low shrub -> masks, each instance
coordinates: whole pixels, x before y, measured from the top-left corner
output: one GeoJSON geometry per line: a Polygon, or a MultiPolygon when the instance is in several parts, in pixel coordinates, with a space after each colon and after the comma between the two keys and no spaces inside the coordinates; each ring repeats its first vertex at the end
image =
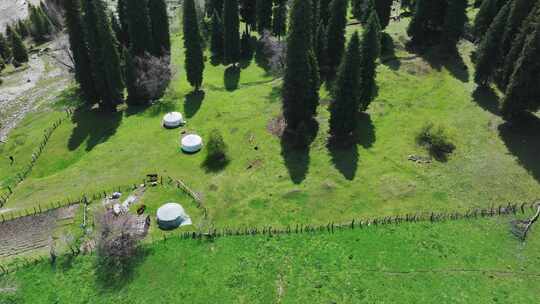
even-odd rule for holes
{"type": "Polygon", "coordinates": [[[228,156],[228,148],[219,130],[215,129],[211,131],[206,148],[207,155],[204,164],[205,167],[212,170],[217,170],[222,168],[227,165],[229,161],[228,156]]]}
{"type": "Polygon", "coordinates": [[[432,157],[440,161],[445,161],[450,153],[451,154],[455,149],[455,145],[452,143],[446,130],[443,126],[437,125],[437,126],[430,122],[424,125],[420,130],[416,136],[416,140],[417,144],[426,148],[432,157]]]}

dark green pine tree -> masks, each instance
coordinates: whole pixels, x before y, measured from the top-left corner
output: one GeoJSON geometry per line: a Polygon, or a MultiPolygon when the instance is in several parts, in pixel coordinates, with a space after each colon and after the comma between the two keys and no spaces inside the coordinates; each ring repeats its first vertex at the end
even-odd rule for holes
{"type": "MultiPolygon", "coordinates": [[[[320,21],[322,21],[323,22],[325,26],[327,26],[330,18],[330,10],[331,0],[319,0],[319,6],[318,4],[319,10],[319,15],[320,21]]],[[[317,23],[319,22],[316,19],[317,23]]]]}
{"type": "Polygon", "coordinates": [[[139,87],[137,83],[137,68],[133,57],[129,50],[125,47],[123,47],[123,53],[122,57],[124,58],[124,77],[128,96],[127,100],[128,104],[137,105],[144,104],[145,102],[143,98],[141,93],[138,92],[139,87]]]}
{"type": "Polygon", "coordinates": [[[356,116],[359,108],[361,79],[360,68],[361,63],[360,44],[358,33],[355,31],[348,45],[347,50],[339,69],[333,93],[334,99],[330,104],[329,109],[331,115],[329,120],[330,130],[330,134],[333,139],[342,139],[350,136],[356,128],[356,116]]]}
{"type": "Polygon", "coordinates": [[[115,35],[115,37],[119,44],[118,45],[118,49],[122,54],[123,50],[122,35],[122,29],[119,21],[114,12],[110,12],[110,16],[109,18],[111,21],[111,28],[112,28],[115,35]]]}
{"type": "Polygon", "coordinates": [[[238,0],[224,0],[223,20],[224,40],[224,62],[227,64],[236,64],[240,59],[240,44],[239,21],[239,11],[238,0]]]}
{"type": "Polygon", "coordinates": [[[362,7],[365,1],[366,0],[351,0],[351,11],[354,18],[360,21],[362,20],[364,14],[363,13],[363,7],[362,7]]]}
{"type": "Polygon", "coordinates": [[[211,26],[210,49],[212,57],[217,61],[221,61],[224,56],[224,46],[223,25],[220,18],[220,14],[216,11],[212,14],[211,26]]]}
{"type": "Polygon", "coordinates": [[[501,0],[483,0],[481,4],[480,8],[475,18],[473,28],[473,34],[476,40],[479,42],[487,31],[490,25],[498,12],[498,2],[501,0]]]}
{"type": "Polygon", "coordinates": [[[511,121],[517,120],[523,112],[528,111],[535,112],[540,109],[540,87],[538,83],[540,76],[540,12],[535,16],[534,26],[534,30],[528,35],[519,59],[513,72],[506,90],[505,98],[503,99],[502,110],[503,115],[506,120],[511,121]]]}
{"type": "Polygon", "coordinates": [[[199,22],[194,0],[185,0],[183,8],[183,34],[185,53],[185,66],[188,82],[194,87],[195,91],[199,90],[202,84],[204,67],[203,50],[202,39],[199,28],[199,22]]]}
{"type": "Polygon", "coordinates": [[[129,47],[129,36],[128,23],[127,2],[130,0],[118,0],[117,5],[117,13],[121,31],[120,32],[118,39],[121,44],[125,47],[129,47]]]}
{"type": "Polygon", "coordinates": [[[85,0],[84,13],[84,24],[86,28],[86,34],[89,50],[92,62],[92,69],[94,73],[94,84],[101,100],[100,106],[105,109],[116,111],[116,105],[122,101],[124,87],[120,58],[116,47],[118,43],[115,38],[107,14],[107,9],[103,0],[85,0]]]}
{"type": "Polygon", "coordinates": [[[148,0],[128,0],[126,4],[130,49],[132,56],[141,56],[147,53],[154,54],[156,53],[153,39],[152,29],[148,6],[148,0]]]}
{"type": "Polygon", "coordinates": [[[327,45],[326,47],[327,39],[327,29],[322,19],[318,26],[317,37],[313,41],[317,43],[314,46],[315,53],[317,60],[321,79],[325,79],[327,76],[327,45]]]}
{"type": "Polygon", "coordinates": [[[242,22],[244,22],[246,29],[245,31],[249,34],[253,29],[256,29],[257,25],[257,17],[256,0],[240,0],[240,14],[242,22]]]}
{"type": "Polygon", "coordinates": [[[331,3],[330,14],[331,14],[327,30],[327,54],[328,58],[327,63],[328,68],[327,76],[330,80],[334,78],[338,67],[341,62],[345,47],[345,30],[347,22],[347,8],[348,0],[333,0],[331,3]]]}
{"type": "Polygon", "coordinates": [[[210,1],[210,5],[211,10],[210,10],[212,13],[217,11],[219,14],[221,19],[222,17],[223,19],[222,12],[223,14],[224,4],[224,0],[208,0],[210,1]]]}
{"type": "Polygon", "coordinates": [[[74,63],[75,73],[75,78],[79,84],[83,95],[88,103],[93,104],[98,101],[98,95],[95,88],[92,75],[91,62],[89,55],[89,51],[85,39],[85,34],[82,21],[81,10],[81,4],[80,0],[64,0],[65,22],[70,43],[70,50],[71,50],[74,63]]]}
{"type": "Polygon", "coordinates": [[[505,89],[515,68],[515,65],[518,60],[526,41],[526,39],[534,30],[536,14],[540,14],[540,2],[538,2],[535,9],[532,11],[524,22],[517,37],[513,40],[512,46],[509,52],[505,58],[504,65],[502,71],[502,75],[500,83],[499,83],[502,88],[505,89]]]}
{"type": "Polygon", "coordinates": [[[475,82],[480,85],[483,86],[487,85],[493,78],[496,69],[499,56],[500,48],[499,42],[505,26],[506,25],[506,21],[510,11],[511,2],[508,2],[498,13],[481,42],[476,53],[475,64],[476,62],[475,78],[475,82]]]}
{"type": "Polygon", "coordinates": [[[13,58],[15,60],[20,63],[27,62],[28,60],[28,54],[25,46],[20,36],[11,26],[7,26],[6,29],[7,36],[12,50],[13,58]]]}
{"type": "Polygon", "coordinates": [[[359,106],[360,111],[365,111],[376,96],[377,89],[376,82],[376,61],[380,54],[381,50],[381,31],[376,12],[373,12],[369,18],[365,29],[362,34],[361,53],[362,58],[361,61],[361,83],[360,108],[359,106]]]}
{"type": "Polygon", "coordinates": [[[154,46],[154,55],[158,56],[162,56],[166,54],[170,54],[171,44],[170,40],[169,21],[167,11],[167,5],[165,0],[151,0],[149,6],[149,10],[151,22],[152,31],[154,46]]]}
{"type": "MultiPolygon", "coordinates": [[[[319,33],[317,33],[320,20],[320,0],[311,0],[312,2],[312,11],[313,19],[312,17],[313,23],[312,21],[313,29],[313,33],[312,33],[314,49],[316,49],[316,47],[315,46],[319,43],[316,41],[319,33]]],[[[277,0],[277,5],[281,5],[281,2],[286,2],[286,0],[277,0]]]]}
{"type": "Polygon", "coordinates": [[[360,4],[361,10],[361,16],[360,20],[364,26],[367,22],[370,16],[372,11],[377,11],[377,6],[376,8],[375,0],[362,0],[359,2],[364,4],[360,4]],[[366,6],[364,7],[361,6],[366,6]]]}
{"type": "Polygon", "coordinates": [[[382,30],[383,30],[389,25],[392,8],[392,7],[394,0],[377,0],[375,3],[375,8],[377,12],[382,30]]]}
{"type": "Polygon", "coordinates": [[[258,32],[262,34],[264,30],[272,31],[272,16],[273,0],[256,0],[257,22],[257,28],[258,32]]]}
{"type": "Polygon", "coordinates": [[[285,73],[283,82],[282,99],[283,114],[287,125],[287,129],[296,131],[300,129],[311,120],[316,111],[319,101],[319,95],[318,90],[320,86],[317,64],[312,45],[312,6],[310,1],[300,0],[294,0],[292,5],[290,17],[289,31],[287,43],[287,52],[285,73]]]}
{"type": "Polygon", "coordinates": [[[411,37],[411,42],[416,45],[424,45],[438,42],[441,36],[446,13],[447,1],[445,0],[416,0],[416,4],[414,14],[407,30],[408,35],[411,37]]]}
{"type": "Polygon", "coordinates": [[[468,5],[468,0],[448,0],[449,2],[446,12],[444,24],[444,28],[442,38],[442,43],[450,50],[455,50],[457,44],[459,40],[463,35],[465,31],[465,26],[468,21],[468,18],[466,14],[466,10],[468,5]]]}
{"type": "Polygon", "coordinates": [[[17,22],[17,30],[19,34],[23,39],[29,36],[29,32],[28,27],[26,22],[21,19],[17,22]]]}
{"type": "Polygon", "coordinates": [[[504,29],[504,32],[500,41],[501,52],[499,54],[499,60],[502,62],[510,50],[512,42],[518,33],[520,29],[523,22],[529,14],[532,11],[537,0],[514,0],[509,2],[513,3],[504,29]]]}
{"type": "Polygon", "coordinates": [[[4,59],[4,63],[5,62],[9,61],[12,57],[12,54],[10,46],[7,40],[1,32],[0,35],[0,56],[4,59]]]}
{"type": "Polygon", "coordinates": [[[278,37],[280,41],[282,37],[286,35],[287,15],[287,5],[285,1],[281,1],[278,5],[274,7],[273,20],[273,29],[272,31],[274,35],[278,37]]]}

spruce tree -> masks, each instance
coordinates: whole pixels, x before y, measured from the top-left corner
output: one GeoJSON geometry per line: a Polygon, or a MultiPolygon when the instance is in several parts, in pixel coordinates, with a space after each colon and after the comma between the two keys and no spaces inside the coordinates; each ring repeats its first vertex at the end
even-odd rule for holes
{"type": "Polygon", "coordinates": [[[210,50],[213,58],[219,61],[223,60],[224,52],[224,46],[223,25],[219,16],[220,16],[216,10],[212,16],[211,25],[210,50]]]}
{"type": "Polygon", "coordinates": [[[136,105],[144,104],[145,102],[142,96],[138,91],[137,76],[137,68],[133,57],[129,50],[125,47],[123,47],[124,69],[124,75],[125,83],[128,95],[127,101],[129,104],[136,105]]]}
{"type": "Polygon", "coordinates": [[[392,7],[394,0],[379,0],[375,1],[375,8],[377,12],[380,23],[381,29],[383,30],[389,25],[392,7]]]}
{"type": "Polygon", "coordinates": [[[347,22],[347,8],[348,0],[333,0],[331,3],[330,14],[331,14],[327,30],[327,54],[328,58],[327,62],[328,66],[328,72],[327,76],[331,79],[335,76],[336,70],[341,62],[341,60],[345,47],[345,30],[347,22]]]}
{"type": "Polygon", "coordinates": [[[310,121],[315,113],[319,102],[319,95],[318,91],[320,84],[318,76],[317,61],[315,57],[312,45],[312,6],[310,1],[300,0],[294,0],[292,5],[290,17],[289,33],[287,43],[287,52],[285,73],[283,82],[282,97],[283,114],[289,130],[298,130],[310,121]]]}
{"type": "Polygon", "coordinates": [[[128,47],[129,45],[129,37],[128,22],[127,2],[128,0],[118,0],[117,5],[117,10],[118,20],[120,24],[120,29],[121,29],[118,40],[124,47],[128,47]]]}
{"type": "Polygon", "coordinates": [[[202,84],[203,78],[204,65],[203,52],[202,39],[199,28],[199,23],[194,0],[185,0],[183,8],[183,22],[185,57],[185,65],[188,82],[194,87],[195,91],[198,91],[202,84]]]}
{"type": "Polygon", "coordinates": [[[29,36],[29,32],[28,27],[26,22],[21,19],[17,22],[17,30],[19,34],[23,39],[29,36]]]}
{"type": "Polygon", "coordinates": [[[224,40],[224,62],[227,64],[234,64],[240,61],[240,44],[239,21],[239,12],[238,0],[224,0],[223,20],[224,40]]]}
{"type": "Polygon", "coordinates": [[[27,62],[28,60],[28,54],[25,46],[21,38],[17,32],[10,26],[7,26],[6,29],[11,48],[12,49],[13,59],[20,63],[27,62]]]}
{"type": "Polygon", "coordinates": [[[356,115],[359,109],[361,77],[360,72],[361,57],[360,50],[360,43],[358,33],[355,31],[348,45],[346,53],[343,58],[337,77],[333,94],[335,99],[329,105],[330,116],[329,124],[330,126],[330,135],[335,139],[342,139],[351,135],[356,127],[356,115]]]}
{"type": "Polygon", "coordinates": [[[272,14],[273,0],[256,0],[257,20],[257,31],[261,34],[266,30],[271,31],[272,27],[272,14]]]}
{"type": "Polygon", "coordinates": [[[167,6],[165,0],[151,0],[149,6],[149,10],[151,22],[153,40],[154,44],[154,55],[158,56],[162,56],[166,54],[170,54],[171,43],[170,40],[169,21],[167,11],[167,6]]]}
{"type": "Polygon", "coordinates": [[[365,25],[367,22],[370,16],[372,11],[377,11],[376,8],[375,0],[362,0],[361,3],[363,2],[363,4],[360,4],[361,6],[361,15],[360,21],[365,25]],[[366,6],[364,7],[362,7],[362,6],[366,6]]]}
{"type": "Polygon", "coordinates": [[[498,12],[498,2],[501,0],[483,0],[481,4],[480,8],[475,18],[473,28],[473,34],[478,42],[481,39],[487,31],[493,20],[498,12]]]}
{"type": "Polygon", "coordinates": [[[499,39],[503,33],[507,18],[509,14],[511,2],[508,2],[498,13],[479,46],[476,55],[475,61],[476,65],[475,76],[475,82],[480,85],[485,86],[493,79],[499,56],[500,48],[499,43],[499,39]]]}
{"type": "Polygon", "coordinates": [[[86,33],[92,64],[92,69],[94,73],[94,84],[99,95],[102,108],[115,111],[117,104],[122,101],[124,85],[122,77],[122,71],[120,63],[120,57],[116,47],[118,42],[115,39],[107,13],[107,9],[103,0],[85,0],[85,6],[84,23],[87,31],[86,33]]]}
{"type": "Polygon", "coordinates": [[[130,50],[133,56],[143,56],[145,53],[156,54],[155,46],[153,39],[152,29],[148,6],[148,0],[128,0],[126,4],[129,37],[130,41],[130,50]]]}
{"type": "Polygon", "coordinates": [[[424,45],[437,42],[440,39],[446,14],[447,2],[446,0],[416,0],[414,14],[407,30],[408,35],[411,37],[411,42],[416,45],[424,45]]]}
{"type": "Polygon", "coordinates": [[[535,20],[537,14],[540,14],[540,2],[538,2],[535,8],[529,15],[523,23],[522,27],[519,33],[512,43],[512,46],[508,54],[506,55],[502,71],[502,75],[500,78],[500,84],[503,89],[505,89],[512,74],[514,70],[516,62],[517,62],[524,46],[527,38],[534,30],[535,20]]]}
{"type": "MultiPolygon", "coordinates": [[[[251,30],[255,29],[257,26],[257,17],[256,0],[240,0],[240,14],[242,22],[244,22],[246,26],[246,32],[249,34],[251,30]]],[[[213,16],[213,11],[212,14],[213,16]]]]}
{"type": "Polygon", "coordinates": [[[280,41],[282,37],[286,35],[287,13],[287,6],[285,1],[281,1],[278,5],[274,7],[273,20],[273,34],[278,37],[280,41]]]}
{"type": "Polygon", "coordinates": [[[528,35],[522,51],[516,65],[509,82],[503,102],[502,107],[502,112],[505,119],[509,121],[517,120],[522,112],[528,111],[535,112],[540,109],[540,87],[537,82],[540,78],[540,44],[540,13],[536,15],[534,22],[534,30],[528,35]]]}
{"type": "Polygon", "coordinates": [[[468,0],[448,0],[449,2],[446,13],[444,24],[444,29],[442,37],[442,42],[448,49],[455,50],[457,44],[459,40],[463,35],[465,31],[465,26],[468,20],[466,13],[466,9],[468,4],[468,0]]]}
{"type": "Polygon", "coordinates": [[[352,14],[354,18],[360,21],[362,21],[363,17],[363,7],[362,7],[365,1],[366,0],[351,0],[351,8],[352,14]]]}
{"type": "Polygon", "coordinates": [[[82,92],[87,102],[93,104],[98,101],[98,95],[95,88],[92,75],[93,75],[89,53],[85,38],[85,34],[82,21],[81,12],[81,4],[80,0],[64,0],[65,22],[70,43],[70,50],[71,50],[74,63],[75,73],[75,78],[79,84],[82,92]]]}
{"type": "Polygon", "coordinates": [[[361,52],[361,79],[362,87],[360,97],[360,111],[365,111],[373,100],[375,98],[377,89],[376,86],[376,61],[380,54],[381,48],[381,39],[380,26],[378,22],[378,17],[375,11],[371,15],[369,18],[365,29],[362,35],[361,52]]]}
{"type": "Polygon", "coordinates": [[[6,62],[10,60],[12,56],[12,54],[10,46],[7,40],[1,32],[0,34],[0,55],[4,60],[6,62]]]}
{"type": "Polygon", "coordinates": [[[510,50],[512,42],[518,33],[521,26],[523,22],[529,14],[532,11],[537,0],[514,0],[510,1],[512,5],[510,11],[502,36],[502,41],[500,41],[501,52],[499,54],[499,60],[502,61],[506,56],[510,50]]]}
{"type": "Polygon", "coordinates": [[[315,53],[317,60],[321,79],[325,79],[327,76],[327,45],[326,47],[327,39],[327,29],[322,19],[318,26],[317,37],[313,40],[317,42],[314,46],[315,53]]]}
{"type": "MultiPolygon", "coordinates": [[[[331,0],[319,0],[319,6],[318,4],[319,10],[319,15],[320,21],[322,21],[325,26],[325,28],[328,24],[330,17],[330,10],[331,0]]],[[[314,20],[317,22],[318,24],[318,20],[314,20]]],[[[352,0],[354,1],[356,0],[352,0]]]]}

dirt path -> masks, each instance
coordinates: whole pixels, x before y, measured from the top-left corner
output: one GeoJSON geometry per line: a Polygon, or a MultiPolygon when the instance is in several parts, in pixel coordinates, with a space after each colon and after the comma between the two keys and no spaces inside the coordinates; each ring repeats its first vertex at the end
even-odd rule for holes
{"type": "Polygon", "coordinates": [[[43,46],[41,50],[30,55],[30,59],[27,66],[22,67],[18,70],[3,77],[3,83],[0,87],[0,141],[5,141],[10,130],[14,128],[25,116],[29,112],[35,109],[41,105],[52,101],[62,90],[68,86],[72,78],[67,68],[56,62],[50,55],[61,57],[63,52],[58,50],[63,47],[66,37],[60,35],[55,41],[43,46]]]}

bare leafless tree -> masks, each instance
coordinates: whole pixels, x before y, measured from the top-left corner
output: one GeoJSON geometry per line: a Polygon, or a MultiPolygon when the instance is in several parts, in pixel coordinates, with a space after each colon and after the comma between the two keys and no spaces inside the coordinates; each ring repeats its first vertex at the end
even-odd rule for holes
{"type": "Polygon", "coordinates": [[[172,75],[170,65],[170,55],[168,54],[161,57],[156,57],[146,53],[144,56],[133,58],[137,73],[136,85],[137,89],[138,97],[145,100],[156,100],[162,97],[171,79],[172,75]]]}
{"type": "Polygon", "coordinates": [[[260,43],[262,43],[264,55],[268,58],[268,64],[271,72],[277,75],[282,75],[284,71],[286,61],[287,45],[285,41],[281,41],[272,35],[270,31],[264,31],[262,36],[260,39],[260,43]]]}

